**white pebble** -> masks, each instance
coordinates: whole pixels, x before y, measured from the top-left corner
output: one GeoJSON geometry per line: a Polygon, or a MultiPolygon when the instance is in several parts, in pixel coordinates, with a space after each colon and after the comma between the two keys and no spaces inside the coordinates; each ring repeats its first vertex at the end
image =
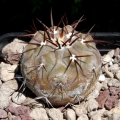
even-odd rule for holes
{"type": "Polygon", "coordinates": [[[110,55],[107,54],[107,55],[102,56],[102,60],[101,60],[103,64],[109,63],[111,60],[112,59],[110,55]]]}
{"type": "Polygon", "coordinates": [[[87,115],[85,114],[80,114],[82,115],[78,117],[77,120],[89,120],[87,115]]]}
{"type": "Polygon", "coordinates": [[[84,105],[82,104],[78,105],[76,105],[72,106],[72,110],[73,108],[77,116],[81,116],[83,114],[87,114],[87,111],[84,105]]]}
{"type": "Polygon", "coordinates": [[[115,75],[115,76],[120,82],[120,70],[118,70],[115,75]]]}
{"type": "Polygon", "coordinates": [[[25,43],[23,43],[23,41],[16,38],[13,40],[14,41],[8,44],[4,47],[3,46],[2,52],[3,54],[7,54],[8,53],[9,55],[9,51],[11,53],[16,53],[17,52],[22,53],[23,49],[27,44],[25,43]]]}
{"type": "Polygon", "coordinates": [[[97,110],[99,105],[98,106],[98,102],[94,99],[90,99],[86,102],[85,106],[87,110],[88,112],[89,110],[89,112],[93,110],[97,110]],[[92,103],[92,104],[91,105],[91,103],[92,103]]]}
{"type": "Polygon", "coordinates": [[[49,120],[48,116],[47,115],[46,110],[43,108],[36,107],[33,109],[32,110],[30,113],[30,116],[35,120],[49,120]]]}
{"type": "Polygon", "coordinates": [[[64,114],[67,120],[76,120],[76,116],[75,111],[71,109],[67,109],[64,114]]]}
{"type": "Polygon", "coordinates": [[[9,106],[9,97],[5,95],[0,91],[0,109],[4,109],[9,106]]]}
{"type": "Polygon", "coordinates": [[[63,120],[63,113],[58,109],[52,108],[47,111],[48,113],[48,114],[52,120],[63,120]]]}
{"type": "Polygon", "coordinates": [[[95,113],[94,115],[93,113],[93,117],[92,115],[90,120],[102,120],[101,115],[99,113],[95,113]]]}
{"type": "Polygon", "coordinates": [[[26,98],[22,93],[15,92],[12,96],[12,101],[16,103],[16,104],[20,104],[24,102],[26,98]]]}
{"type": "Polygon", "coordinates": [[[18,89],[18,84],[16,80],[14,79],[15,80],[11,80],[4,83],[0,86],[0,90],[6,95],[9,96],[14,92],[16,92],[14,91],[18,89]]]}
{"type": "Polygon", "coordinates": [[[112,120],[120,120],[120,114],[116,114],[116,113],[112,115],[112,120]]]}
{"type": "Polygon", "coordinates": [[[1,71],[0,74],[1,80],[5,82],[6,81],[13,79],[15,74],[14,72],[17,67],[17,65],[13,65],[7,64],[3,62],[1,62],[0,67],[1,71]]]}
{"type": "Polygon", "coordinates": [[[107,53],[111,58],[114,56],[115,50],[112,50],[107,53]]]}
{"type": "Polygon", "coordinates": [[[106,79],[105,78],[104,74],[102,74],[100,75],[98,80],[101,82],[102,82],[106,79]]]}

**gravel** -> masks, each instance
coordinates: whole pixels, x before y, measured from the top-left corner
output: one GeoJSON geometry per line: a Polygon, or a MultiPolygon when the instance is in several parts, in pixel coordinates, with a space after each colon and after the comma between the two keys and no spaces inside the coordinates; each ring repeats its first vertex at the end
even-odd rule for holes
{"type": "Polygon", "coordinates": [[[6,62],[1,61],[0,66],[0,119],[7,120],[120,120],[120,51],[119,47],[114,50],[109,51],[109,52],[102,56],[102,72],[96,85],[92,92],[88,95],[88,97],[79,104],[73,105],[69,105],[65,108],[64,106],[55,108],[50,108],[45,104],[41,101],[37,101],[34,99],[35,95],[27,88],[21,93],[19,89],[21,84],[21,80],[16,78],[15,75],[18,69],[18,61],[13,59],[21,58],[20,57],[20,53],[19,56],[14,56],[16,54],[13,54],[16,50],[18,53],[22,52],[23,46],[24,48],[26,44],[22,43],[20,43],[21,41],[16,39],[10,44],[12,45],[5,46],[5,47],[2,52],[3,52],[6,62]],[[16,41],[19,45],[15,47],[16,41]],[[14,49],[12,52],[13,45],[14,49]],[[11,53],[13,56],[14,57],[11,57],[11,53]],[[6,54],[8,55],[6,59],[6,54]]]}

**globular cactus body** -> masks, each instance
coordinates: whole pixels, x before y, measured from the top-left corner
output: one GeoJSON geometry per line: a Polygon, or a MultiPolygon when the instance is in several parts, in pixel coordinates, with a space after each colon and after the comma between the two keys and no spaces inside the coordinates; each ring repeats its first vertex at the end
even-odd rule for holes
{"type": "Polygon", "coordinates": [[[38,96],[42,98],[47,98],[52,105],[55,106],[65,105],[68,103],[76,103],[80,101],[80,98],[85,98],[91,91],[94,87],[95,84],[98,79],[99,75],[101,71],[101,61],[100,54],[96,47],[95,43],[91,36],[92,35],[84,34],[80,33],[75,30],[75,25],[73,26],[67,25],[62,28],[55,26],[48,28],[44,31],[37,31],[34,35],[30,42],[24,49],[21,62],[21,71],[23,76],[26,80],[26,84],[31,90],[34,93],[38,96]]]}

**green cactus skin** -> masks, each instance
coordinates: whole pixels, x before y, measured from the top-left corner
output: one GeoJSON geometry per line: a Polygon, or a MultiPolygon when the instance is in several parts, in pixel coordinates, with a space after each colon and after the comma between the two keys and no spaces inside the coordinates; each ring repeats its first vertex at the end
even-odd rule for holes
{"type": "Polygon", "coordinates": [[[50,27],[52,28],[47,28],[42,22],[43,26],[48,30],[42,31],[37,31],[34,35],[30,42],[24,49],[21,61],[21,71],[23,76],[26,80],[26,84],[29,89],[37,96],[41,98],[47,98],[52,105],[54,106],[58,106],[65,105],[69,103],[76,104],[74,103],[80,102],[80,98],[84,99],[85,98],[86,98],[93,88],[94,88],[95,84],[98,80],[101,70],[101,57],[99,51],[97,50],[95,42],[91,36],[92,35],[84,34],[75,30],[76,26],[77,26],[78,22],[73,26],[67,25],[62,28],[55,26],[50,27]]]}

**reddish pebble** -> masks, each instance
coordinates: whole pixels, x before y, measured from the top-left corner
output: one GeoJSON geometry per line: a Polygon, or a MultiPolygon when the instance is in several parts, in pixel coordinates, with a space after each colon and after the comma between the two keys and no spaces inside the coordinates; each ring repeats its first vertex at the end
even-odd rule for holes
{"type": "Polygon", "coordinates": [[[7,112],[5,110],[1,109],[0,110],[0,118],[7,118],[7,112]]]}
{"type": "Polygon", "coordinates": [[[17,116],[20,115],[25,114],[29,114],[30,112],[30,108],[25,106],[21,106],[15,107],[10,106],[6,109],[9,113],[10,112],[13,114],[17,116]]]}
{"type": "Polygon", "coordinates": [[[25,115],[20,115],[21,119],[22,120],[33,120],[31,116],[28,114],[23,114],[25,115]]]}
{"type": "Polygon", "coordinates": [[[16,116],[11,120],[23,120],[19,117],[21,116],[16,116]]]}
{"type": "Polygon", "coordinates": [[[114,106],[115,108],[115,106],[118,102],[118,96],[109,96],[105,103],[105,105],[106,109],[111,110],[114,106]]]}
{"type": "Polygon", "coordinates": [[[104,108],[105,101],[106,101],[109,95],[109,93],[106,89],[106,91],[100,91],[99,95],[96,99],[97,103],[98,101],[99,107],[100,108],[104,108]]]}

